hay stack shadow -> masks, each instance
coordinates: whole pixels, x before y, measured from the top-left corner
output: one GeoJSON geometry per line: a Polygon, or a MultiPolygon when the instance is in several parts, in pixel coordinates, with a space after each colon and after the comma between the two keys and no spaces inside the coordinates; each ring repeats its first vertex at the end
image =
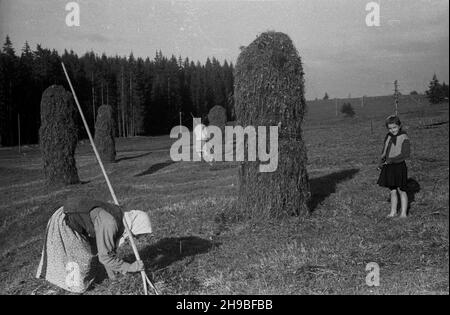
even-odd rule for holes
{"type": "Polygon", "coordinates": [[[170,165],[176,163],[173,161],[167,161],[165,162],[153,164],[149,169],[136,175],[135,176],[135,177],[139,177],[152,174],[170,165]]]}
{"type": "Polygon", "coordinates": [[[420,184],[413,178],[408,178],[407,183],[407,187],[406,191],[408,198],[408,206],[410,206],[412,202],[415,202],[415,196],[419,191],[420,193],[421,188],[420,184]]]}
{"type": "Polygon", "coordinates": [[[349,180],[355,176],[355,174],[359,172],[359,169],[349,169],[341,171],[332,173],[321,177],[310,179],[310,185],[311,197],[308,203],[310,213],[312,213],[316,210],[317,206],[329,196],[333,193],[335,193],[337,184],[344,181],[349,180]]]}
{"type": "Polygon", "coordinates": [[[129,156],[125,156],[118,159],[117,158],[115,162],[118,163],[122,161],[129,160],[131,160],[146,156],[150,155],[151,154],[153,153],[151,152],[146,152],[148,153],[138,154],[140,155],[129,156]]]}
{"type": "MultiPolygon", "coordinates": [[[[415,202],[415,196],[419,191],[420,193],[421,188],[420,184],[413,178],[408,178],[407,181],[406,191],[408,199],[408,213],[409,211],[412,203],[415,202]]],[[[397,206],[397,211],[401,211],[401,202],[399,202],[397,206]]],[[[389,195],[387,199],[386,197],[386,202],[390,203],[391,202],[391,198],[389,195]]],[[[398,200],[400,200],[400,196],[398,192],[397,191],[397,196],[398,200]]]]}
{"type": "Polygon", "coordinates": [[[176,262],[188,257],[209,252],[213,248],[219,247],[222,243],[213,242],[209,240],[193,236],[185,236],[187,237],[169,238],[165,238],[160,240],[156,243],[147,247],[140,251],[141,259],[144,261],[145,265],[155,271],[165,268],[176,262]]]}
{"type": "MultiPolygon", "coordinates": [[[[411,206],[412,203],[415,202],[415,196],[419,191],[420,193],[421,188],[420,184],[413,178],[408,178],[407,181],[406,191],[408,199],[408,205],[407,209],[409,214],[411,206]]],[[[401,210],[401,202],[398,202],[397,208],[397,212],[401,210]]],[[[391,203],[391,200],[390,195],[387,199],[387,202],[391,203]]],[[[400,200],[400,196],[398,192],[397,191],[397,196],[398,200],[400,200]]]]}

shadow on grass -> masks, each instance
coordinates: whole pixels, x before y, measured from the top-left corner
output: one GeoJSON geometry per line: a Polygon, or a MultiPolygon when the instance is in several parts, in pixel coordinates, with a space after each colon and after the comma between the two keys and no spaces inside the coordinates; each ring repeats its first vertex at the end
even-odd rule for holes
{"type": "Polygon", "coordinates": [[[197,237],[193,236],[186,236],[188,237],[166,238],[160,240],[156,243],[143,249],[140,254],[145,265],[151,267],[154,271],[162,269],[167,267],[174,263],[183,259],[186,257],[193,256],[209,252],[212,249],[221,245],[221,244],[197,237]]]}
{"type": "Polygon", "coordinates": [[[152,174],[170,165],[176,163],[172,161],[167,161],[165,162],[153,164],[149,169],[136,175],[135,176],[135,177],[139,177],[152,174]]]}
{"type": "Polygon", "coordinates": [[[212,171],[217,171],[230,169],[235,168],[236,168],[240,165],[238,163],[230,162],[214,162],[210,164],[210,166],[209,170],[212,171]]]}
{"type": "MultiPolygon", "coordinates": [[[[415,202],[415,196],[419,191],[420,193],[421,188],[420,184],[413,178],[408,178],[407,181],[406,191],[408,199],[408,209],[410,208],[412,203],[415,202]]],[[[398,202],[397,208],[398,212],[401,208],[401,202],[398,202]]],[[[391,198],[390,196],[385,200],[389,203],[391,202],[391,198]]],[[[398,200],[400,200],[400,196],[398,192],[397,191],[397,196],[398,200]]]]}
{"type": "Polygon", "coordinates": [[[114,162],[118,163],[122,161],[135,159],[138,158],[150,155],[151,153],[152,152],[148,152],[146,153],[133,156],[126,156],[118,159],[114,162]]]}
{"type": "MultiPolygon", "coordinates": [[[[408,178],[407,181],[406,191],[408,199],[408,212],[410,211],[411,205],[415,200],[415,196],[419,191],[420,193],[421,188],[420,184],[413,178],[408,178]]],[[[401,202],[398,202],[397,207],[397,211],[401,211],[401,202]]],[[[391,202],[391,198],[390,196],[386,199],[389,203],[391,202]]],[[[399,193],[397,191],[397,196],[398,200],[401,200],[400,197],[399,193]]]]}
{"type": "Polygon", "coordinates": [[[415,201],[415,196],[419,191],[420,193],[421,188],[420,184],[413,178],[408,178],[407,183],[407,187],[406,192],[408,197],[408,201],[409,205],[413,202],[415,201]]]}
{"type": "MultiPolygon", "coordinates": [[[[187,257],[193,257],[186,265],[191,263],[196,255],[206,253],[215,248],[221,245],[221,243],[215,242],[197,237],[193,236],[185,236],[187,237],[168,238],[164,238],[153,244],[139,250],[140,257],[147,269],[147,271],[151,270],[152,272],[161,271],[172,265],[174,263],[182,260],[187,257]]],[[[98,285],[102,286],[104,281],[108,279],[107,272],[102,264],[98,263],[92,271],[95,275],[95,280],[92,287],[88,290],[92,290],[98,285]]],[[[131,262],[135,262],[135,255],[130,253],[124,257],[124,261],[131,262]]],[[[118,281],[120,281],[121,276],[119,275],[118,281]]]]}
{"type": "Polygon", "coordinates": [[[321,177],[310,179],[310,185],[311,197],[308,204],[310,213],[314,212],[318,205],[323,201],[330,195],[336,192],[336,188],[337,184],[344,181],[349,180],[354,177],[355,174],[359,172],[359,169],[349,169],[337,172],[335,172],[321,177]]]}

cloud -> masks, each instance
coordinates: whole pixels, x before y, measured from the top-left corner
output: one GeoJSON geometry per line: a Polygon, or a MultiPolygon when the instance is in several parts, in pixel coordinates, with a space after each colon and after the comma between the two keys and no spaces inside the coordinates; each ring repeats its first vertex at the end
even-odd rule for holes
{"type": "Polygon", "coordinates": [[[65,32],[64,37],[64,39],[74,40],[75,41],[83,41],[93,43],[102,43],[102,44],[110,42],[111,40],[112,39],[107,36],[102,34],[96,33],[89,33],[76,31],[74,32],[65,32]]]}
{"type": "Polygon", "coordinates": [[[98,34],[89,34],[85,35],[85,38],[90,41],[100,43],[105,43],[110,41],[111,39],[104,35],[98,34]]]}
{"type": "Polygon", "coordinates": [[[443,36],[439,38],[423,38],[419,40],[413,40],[401,42],[399,43],[394,41],[390,42],[386,42],[381,44],[376,47],[376,52],[380,55],[390,55],[388,54],[404,56],[413,55],[424,55],[422,54],[434,55],[443,53],[442,48],[447,45],[447,50],[448,52],[448,37],[443,36]],[[443,43],[447,43],[445,46],[443,43]]]}

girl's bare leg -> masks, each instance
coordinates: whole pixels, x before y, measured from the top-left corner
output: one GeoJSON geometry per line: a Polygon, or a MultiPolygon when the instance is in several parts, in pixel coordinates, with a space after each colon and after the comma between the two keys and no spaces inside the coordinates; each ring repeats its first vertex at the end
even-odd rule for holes
{"type": "Polygon", "coordinates": [[[397,207],[398,203],[397,190],[391,190],[391,211],[389,215],[388,214],[388,218],[390,218],[394,217],[397,213],[397,207]]]}
{"type": "Polygon", "coordinates": [[[406,192],[399,189],[398,189],[401,199],[401,213],[400,217],[402,218],[406,218],[407,216],[408,201],[408,197],[406,192]]]}

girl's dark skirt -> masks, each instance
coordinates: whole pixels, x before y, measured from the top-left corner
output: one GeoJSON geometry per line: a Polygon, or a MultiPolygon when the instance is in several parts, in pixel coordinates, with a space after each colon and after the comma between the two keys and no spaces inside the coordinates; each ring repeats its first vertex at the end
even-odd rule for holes
{"type": "Polygon", "coordinates": [[[403,191],[406,191],[407,183],[407,167],[405,161],[399,163],[387,164],[383,166],[377,184],[382,187],[386,187],[392,190],[399,188],[403,191]]]}

